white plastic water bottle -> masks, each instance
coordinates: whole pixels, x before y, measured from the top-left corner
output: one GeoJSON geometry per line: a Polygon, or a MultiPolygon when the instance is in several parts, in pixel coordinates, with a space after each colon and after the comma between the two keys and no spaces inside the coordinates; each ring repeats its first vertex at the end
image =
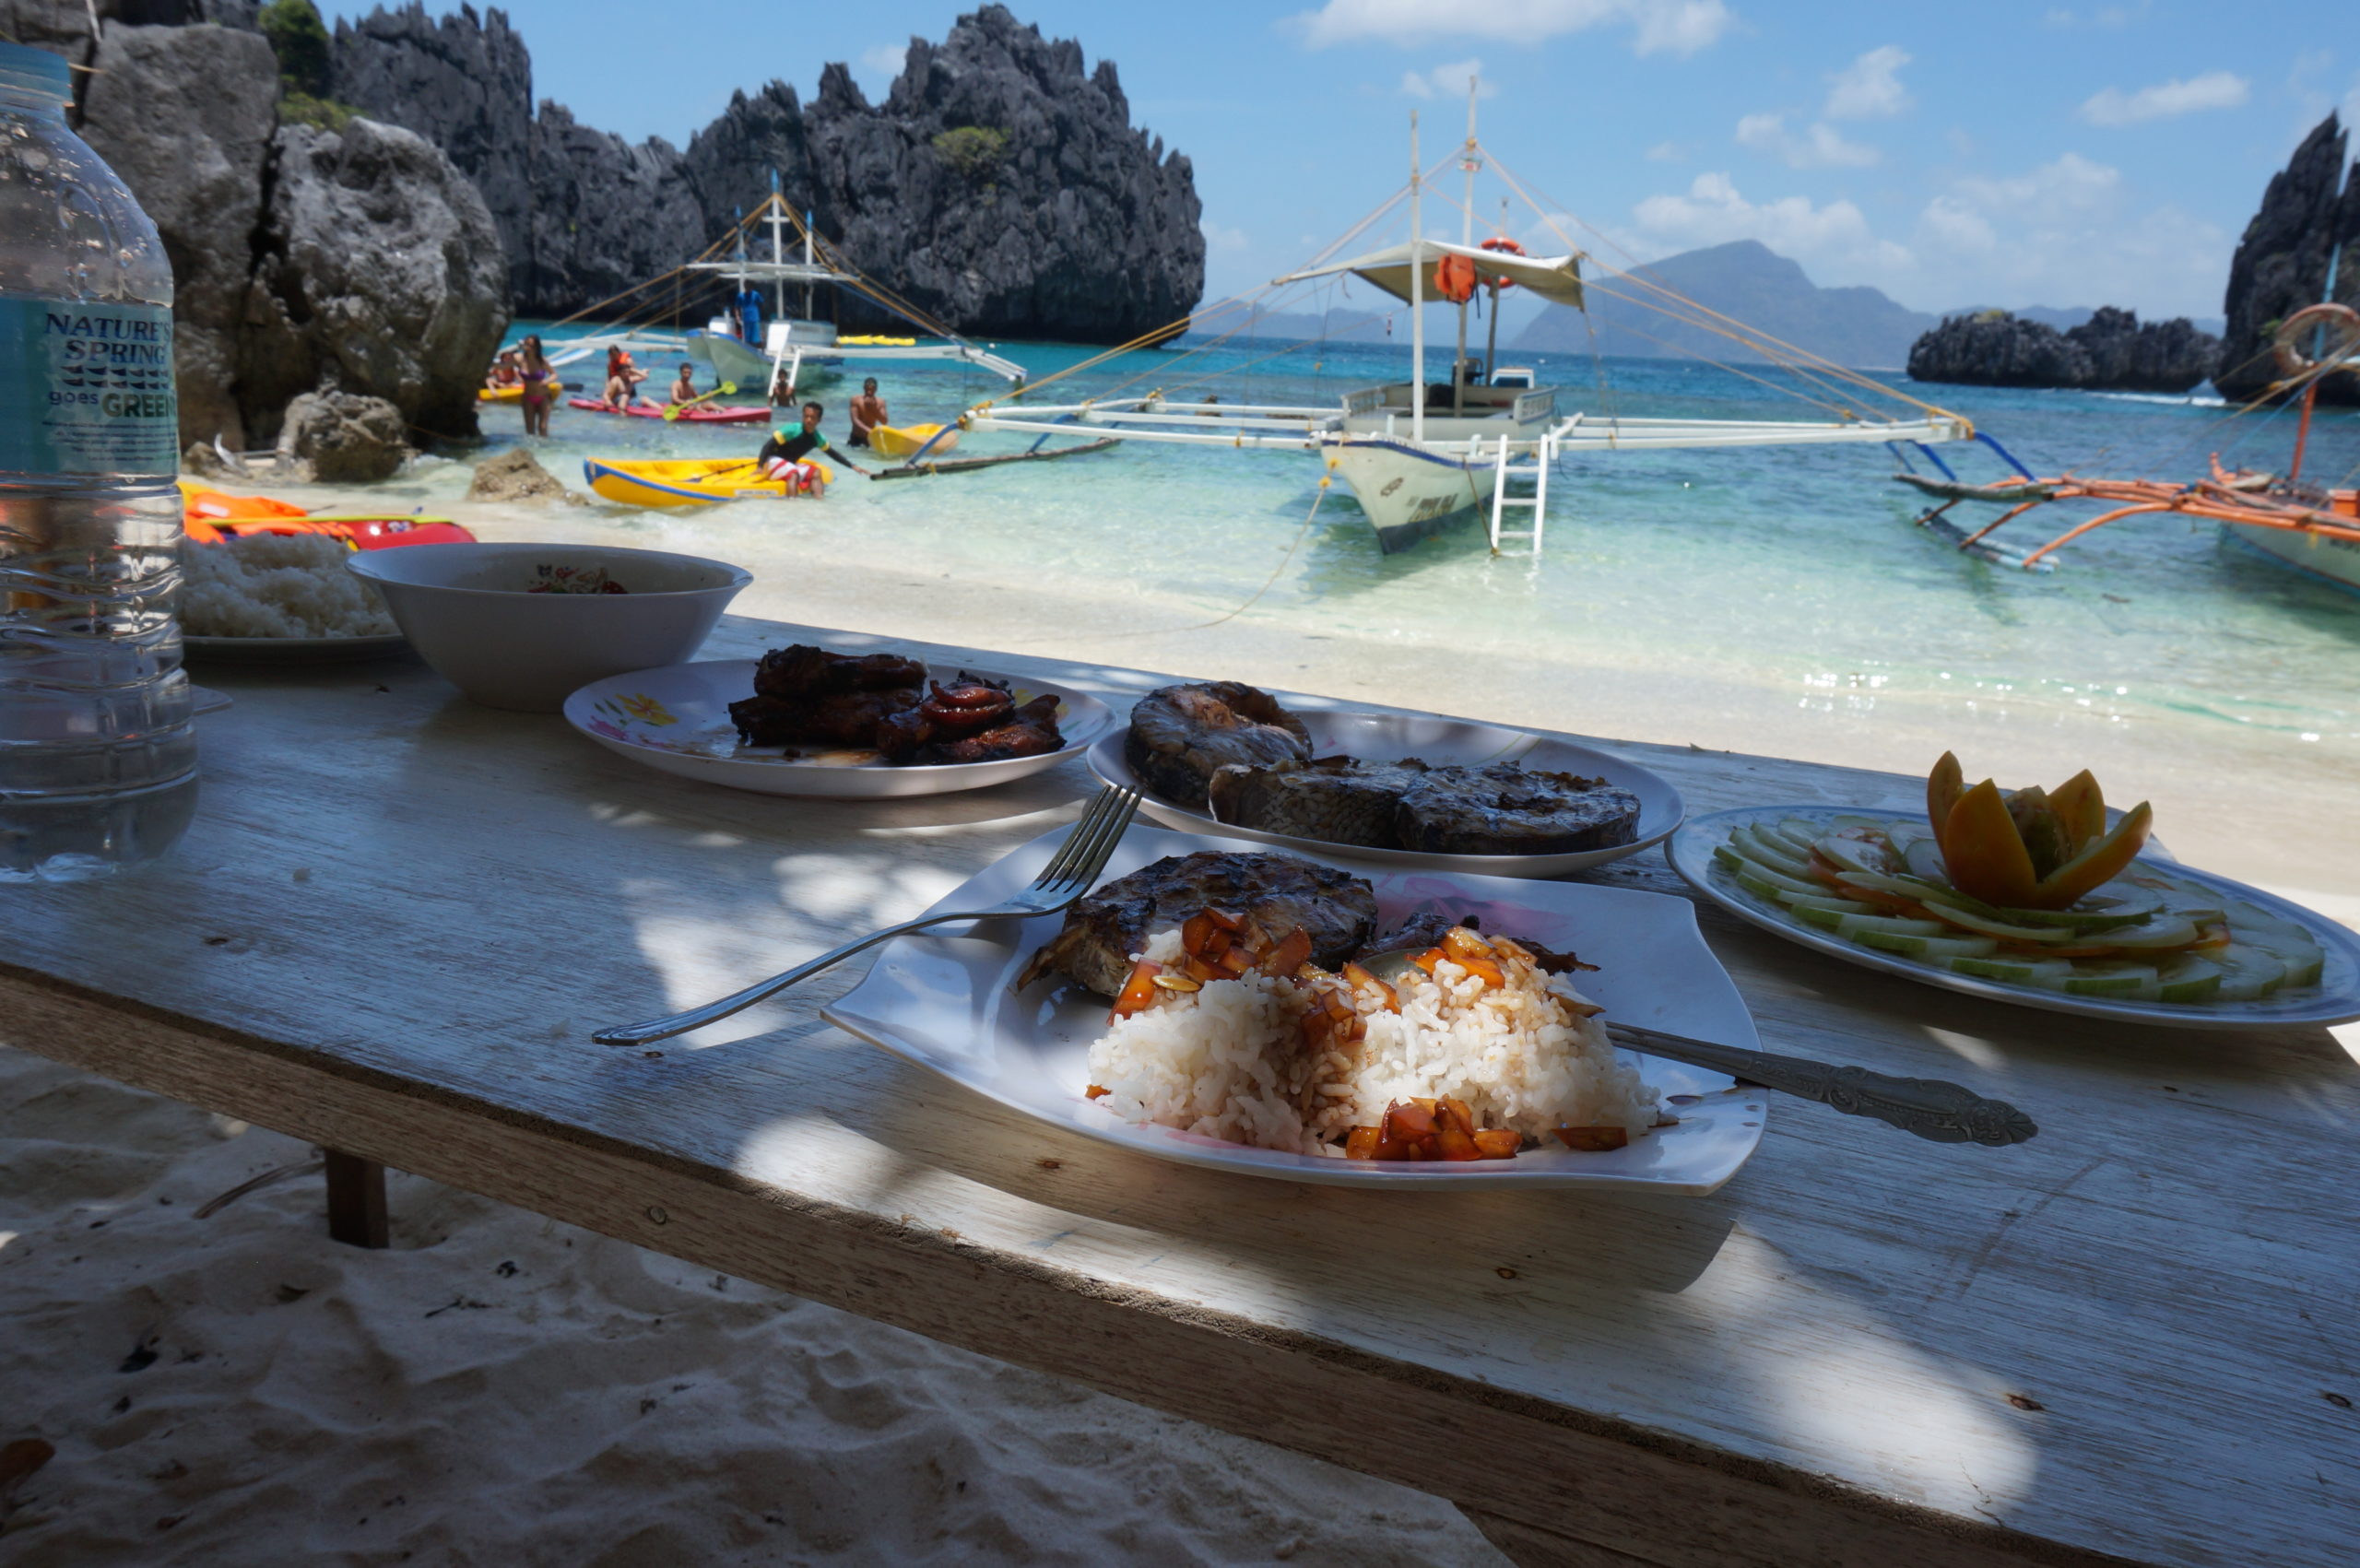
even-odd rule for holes
{"type": "Polygon", "coordinates": [[[64,110],[72,91],[65,60],[42,51],[0,42],[0,881],[66,880],[102,876],[164,853],[181,837],[194,811],[198,780],[190,695],[172,610],[182,536],[171,348],[172,273],[156,230],[125,186],[68,126],[64,110]]]}

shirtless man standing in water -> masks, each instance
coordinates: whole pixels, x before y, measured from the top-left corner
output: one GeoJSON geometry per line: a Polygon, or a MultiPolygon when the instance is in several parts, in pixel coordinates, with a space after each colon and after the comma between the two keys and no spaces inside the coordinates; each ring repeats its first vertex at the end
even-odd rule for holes
{"type": "Polygon", "coordinates": [[[870,445],[869,433],[873,428],[890,423],[886,404],[878,394],[878,383],[874,377],[864,380],[862,393],[852,400],[850,407],[851,430],[848,444],[863,448],[870,445]]]}

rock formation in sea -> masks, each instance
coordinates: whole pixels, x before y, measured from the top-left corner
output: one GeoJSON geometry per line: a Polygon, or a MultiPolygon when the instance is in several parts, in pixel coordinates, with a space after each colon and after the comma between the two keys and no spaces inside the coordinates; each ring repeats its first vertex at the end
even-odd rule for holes
{"type": "Polygon", "coordinates": [[[307,391],[286,406],[276,446],[281,461],[312,481],[333,484],[374,482],[393,477],[411,454],[402,410],[386,399],[344,393],[307,391]]]}
{"type": "Polygon", "coordinates": [[[0,0],[0,30],[89,67],[77,75],[77,128],[124,178],[156,223],[174,268],[182,441],[242,447],[270,441],[288,402],[305,392],[340,392],[385,399],[415,430],[468,436],[477,430],[474,393],[509,319],[501,241],[473,184],[432,145],[406,132],[356,118],[339,134],[280,122],[281,65],[254,23],[253,0],[0,0]]]}
{"type": "Polygon", "coordinates": [[[1996,311],[1950,317],[1918,339],[1909,352],[1907,371],[1913,380],[1996,386],[2186,393],[2207,380],[2218,358],[2220,341],[2183,318],[2141,325],[2134,312],[2102,306],[2085,323],[2066,332],[1996,311]]]}
{"type": "MultiPolygon", "coordinates": [[[[2215,383],[2225,397],[2242,400],[2263,395],[2278,378],[2271,344],[2279,324],[2299,309],[2329,301],[2330,261],[2333,260],[2333,301],[2360,308],[2360,161],[2346,165],[2347,136],[2332,112],[2300,144],[2284,170],[2272,177],[2234,256],[2224,299],[2227,327],[2215,383]]],[[[2360,405],[2360,371],[2330,375],[2319,383],[2320,401],[2360,405]]]]}
{"type": "MultiPolygon", "coordinates": [[[[997,5],[961,18],[940,45],[914,39],[884,104],[872,107],[842,65],[827,66],[809,106],[779,81],[742,93],[682,151],[659,138],[634,145],[580,124],[562,105],[545,100],[534,111],[529,55],[502,11],[462,8],[436,21],[415,1],[336,29],[335,96],[372,117],[427,136],[477,183],[507,246],[513,301],[520,312],[559,316],[593,306],[702,252],[768,195],[775,171],[786,199],[860,267],[958,331],[1118,341],[1188,312],[1202,295],[1204,249],[1189,160],[1136,127],[1111,61],[1086,71],[1079,43],[1048,40],[997,5]]],[[[700,319],[713,305],[711,285],[701,298],[652,289],[629,302],[645,314],[677,301],[700,319]]],[[[845,325],[872,325],[883,319],[855,297],[845,301],[845,325]]]]}
{"type": "Polygon", "coordinates": [[[382,396],[419,431],[437,436],[473,434],[482,375],[506,328],[505,263],[491,218],[472,184],[426,140],[407,130],[356,117],[338,134],[301,125],[282,126],[275,137],[270,194],[258,233],[240,343],[239,391],[250,434],[267,434],[272,413],[303,391],[339,391],[382,396]]]}

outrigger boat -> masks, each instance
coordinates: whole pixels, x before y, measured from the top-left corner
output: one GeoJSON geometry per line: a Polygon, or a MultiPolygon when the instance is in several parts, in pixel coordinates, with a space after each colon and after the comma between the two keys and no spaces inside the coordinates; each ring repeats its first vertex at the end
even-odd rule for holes
{"type": "MultiPolygon", "coordinates": [[[[961,419],[965,429],[1059,434],[1082,427],[1127,441],[1310,452],[1351,489],[1385,552],[1404,549],[1488,503],[1492,549],[1516,538],[1541,551],[1550,474],[1563,454],[1625,450],[1906,442],[1922,444],[1975,439],[1972,422],[1687,301],[1643,277],[1603,268],[1638,292],[1634,301],[1709,326],[1844,398],[1835,422],[1635,419],[1567,407],[1564,389],[1534,385],[1532,374],[1494,368],[1499,294],[1514,287],[1577,309],[1585,305],[1584,263],[1596,261],[1564,238],[1564,253],[1532,256],[1504,232],[1476,242],[1474,177],[1488,164],[1554,229],[1554,218],[1475,136],[1475,84],[1470,83],[1467,139],[1457,158],[1468,179],[1461,237],[1456,243],[1425,237],[1422,201],[1434,173],[1420,167],[1415,113],[1411,119],[1411,173],[1405,188],[1310,265],[1272,281],[1272,290],[1355,277],[1410,307],[1412,373],[1409,382],[1359,389],[1328,407],[1169,400],[1159,392],[1062,404],[980,405],[961,419]],[[1457,305],[1457,348],[1447,381],[1429,383],[1424,304],[1437,300],[1457,305]],[[1341,260],[1326,260],[1406,197],[1410,237],[1403,242],[1341,260]],[[1481,291],[1490,294],[1493,344],[1481,361],[1467,354],[1467,308],[1481,291]],[[1913,407],[1914,418],[1872,419],[1844,406],[1873,395],[1913,407]],[[1506,527],[1510,508],[1528,509],[1529,527],[1506,527]]],[[[1192,317],[1125,346],[1120,352],[1172,339],[1202,317],[1192,317]]]]}
{"type": "Polygon", "coordinates": [[[2332,375],[2360,375],[2360,312],[2334,303],[2299,310],[2281,324],[2272,344],[2280,377],[2255,403],[2300,395],[2300,413],[2292,462],[2285,476],[2224,467],[2215,454],[2209,477],[2191,483],[2060,476],[2039,478],[2011,457],[2016,475],[1993,484],[1966,484],[1935,457],[1941,477],[1904,471],[1895,479],[1941,501],[1916,522],[1949,539],[1961,550],[1994,563],[2036,572],[2053,572],[2062,547],[2101,527],[2132,517],[2167,513],[2219,522],[2225,536],[2282,565],[2347,590],[2360,592],[2360,489],[2307,486],[2300,477],[2319,383],[2332,375]],[[1994,537],[2000,528],[2042,507],[2076,500],[2101,503],[2105,509],[2029,551],[2018,550],[1994,537]],[[1963,528],[1947,514],[1967,501],[2004,506],[1998,518],[1973,529],[1963,528]],[[2306,352],[2301,339],[2315,334],[2313,350],[2306,352]]]}

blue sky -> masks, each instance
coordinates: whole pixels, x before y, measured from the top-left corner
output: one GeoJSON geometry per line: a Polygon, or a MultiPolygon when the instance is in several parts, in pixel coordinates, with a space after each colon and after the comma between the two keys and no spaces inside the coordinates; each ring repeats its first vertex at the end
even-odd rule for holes
{"type": "MultiPolygon", "coordinates": [[[[1206,0],[1174,7],[1048,2],[1012,6],[1021,18],[1115,61],[1138,121],[1193,159],[1210,245],[1208,298],[1251,288],[1327,242],[1400,182],[1409,110],[1424,110],[1430,158],[1460,132],[1469,69],[1481,71],[1482,138],[1529,184],[1640,259],[1738,238],[1754,238],[1796,259],[1822,284],[1873,284],[1911,307],[2123,304],[2147,314],[2218,314],[2230,253],[2267,181],[2305,131],[2333,107],[2360,118],[2360,8],[2350,0],[2228,7],[2166,4],[1772,5],[1753,0],[1349,0],[1268,6],[1206,0]]],[[[565,101],[586,124],[679,144],[722,109],[732,88],[780,77],[808,97],[825,60],[846,60],[872,98],[880,97],[912,33],[939,40],[964,6],[883,0],[844,5],[713,0],[661,16],[613,0],[513,0],[506,9],[533,51],[537,95],[565,101]]]]}

